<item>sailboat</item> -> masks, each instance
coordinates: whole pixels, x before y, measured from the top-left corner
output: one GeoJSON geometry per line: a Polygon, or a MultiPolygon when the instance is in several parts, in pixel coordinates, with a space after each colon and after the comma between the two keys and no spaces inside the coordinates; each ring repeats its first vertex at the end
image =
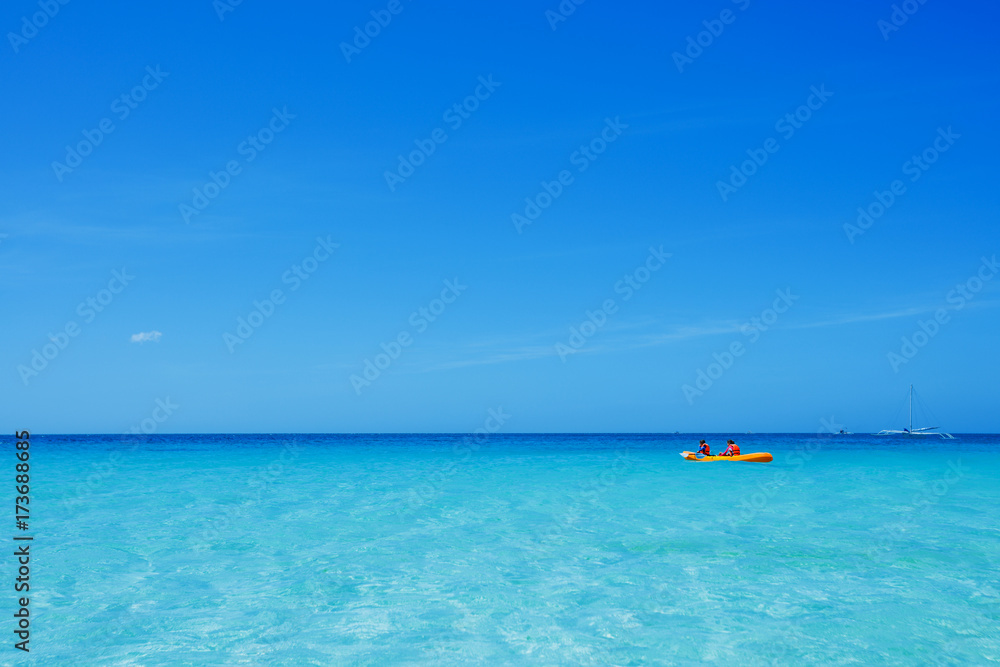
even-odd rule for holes
{"type": "Polygon", "coordinates": [[[948,433],[940,432],[936,432],[940,427],[934,426],[913,428],[913,402],[914,394],[913,385],[911,384],[909,389],[908,400],[908,412],[909,414],[908,427],[901,430],[886,429],[872,435],[881,436],[898,436],[915,437],[938,436],[944,439],[954,439],[954,436],[948,433]]]}

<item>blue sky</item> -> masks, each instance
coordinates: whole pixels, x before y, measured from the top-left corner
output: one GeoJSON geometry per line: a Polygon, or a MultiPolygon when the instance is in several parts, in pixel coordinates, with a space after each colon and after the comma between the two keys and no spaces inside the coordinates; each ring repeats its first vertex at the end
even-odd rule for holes
{"type": "Polygon", "coordinates": [[[892,3],[695,2],[682,4],[585,2],[557,22],[559,3],[351,2],[280,7],[245,1],[226,12],[207,0],[159,7],[127,2],[110,10],[72,1],[27,29],[40,4],[18,0],[1,11],[4,156],[0,162],[0,262],[6,318],[0,334],[4,428],[56,432],[123,432],[144,422],[159,432],[300,432],[471,431],[502,405],[506,431],[816,431],[824,417],[859,432],[887,427],[911,381],[951,432],[997,432],[999,285],[987,263],[1000,249],[996,223],[997,7],[987,2],[926,2],[891,32],[892,3]],[[861,208],[890,198],[894,180],[899,194],[862,233],[849,231],[861,208]],[[346,49],[373,14],[388,21],[362,48],[346,49]],[[547,204],[530,224],[515,225],[529,198],[547,204]],[[891,360],[915,334],[923,343],[905,363],[891,360]],[[419,167],[396,169],[420,145],[419,167]],[[915,168],[911,159],[927,150],[934,163],[915,168]],[[602,324],[573,339],[589,315],[602,324]],[[241,338],[239,318],[261,320],[241,338]]]}

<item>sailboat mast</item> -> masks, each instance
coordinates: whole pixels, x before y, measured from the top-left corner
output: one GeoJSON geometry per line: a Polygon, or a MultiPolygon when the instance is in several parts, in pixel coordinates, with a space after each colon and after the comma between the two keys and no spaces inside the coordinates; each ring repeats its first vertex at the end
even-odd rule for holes
{"type": "Polygon", "coordinates": [[[909,398],[909,431],[912,435],[913,430],[912,427],[912,404],[913,390],[913,386],[911,383],[910,387],[909,398]]]}

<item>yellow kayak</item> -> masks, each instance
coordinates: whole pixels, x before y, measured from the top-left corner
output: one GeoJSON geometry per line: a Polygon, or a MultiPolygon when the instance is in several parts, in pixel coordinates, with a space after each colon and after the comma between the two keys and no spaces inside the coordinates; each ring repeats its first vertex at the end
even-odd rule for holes
{"type": "Polygon", "coordinates": [[[744,455],[732,456],[704,456],[699,458],[694,452],[684,451],[680,455],[687,460],[698,461],[735,461],[758,462],[770,462],[774,459],[771,454],[766,452],[749,453],[744,455]]]}

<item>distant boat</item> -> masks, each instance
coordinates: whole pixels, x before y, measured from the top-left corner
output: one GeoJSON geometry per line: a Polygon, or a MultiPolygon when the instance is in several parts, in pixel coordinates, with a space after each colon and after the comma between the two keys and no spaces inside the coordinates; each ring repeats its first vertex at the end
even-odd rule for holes
{"type": "Polygon", "coordinates": [[[911,384],[909,389],[908,400],[908,427],[901,430],[886,429],[872,435],[881,436],[895,436],[916,437],[937,436],[946,439],[954,439],[954,436],[948,433],[940,432],[934,432],[941,427],[935,426],[913,428],[913,402],[914,394],[913,385],[911,384]]]}
{"type": "Polygon", "coordinates": [[[843,429],[841,429],[838,434],[843,435],[852,435],[855,433],[847,431],[843,429]]]}

